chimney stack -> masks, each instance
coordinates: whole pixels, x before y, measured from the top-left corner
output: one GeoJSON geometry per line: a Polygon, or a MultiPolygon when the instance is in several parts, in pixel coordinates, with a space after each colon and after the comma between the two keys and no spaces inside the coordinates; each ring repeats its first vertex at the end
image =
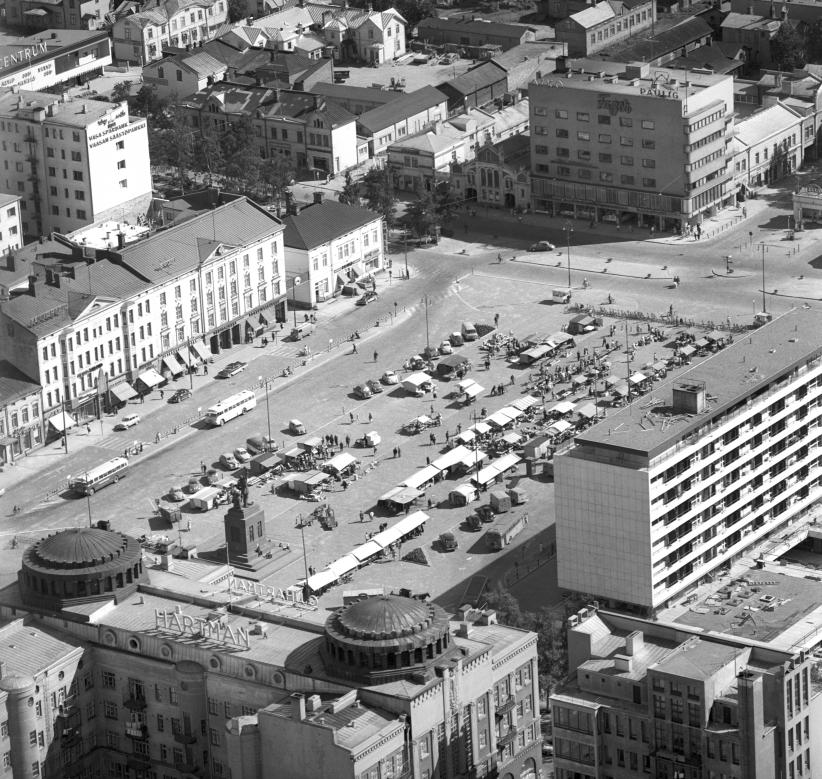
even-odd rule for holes
{"type": "Polygon", "coordinates": [[[306,716],[306,707],[305,696],[301,693],[294,693],[290,696],[292,700],[292,719],[299,721],[304,721],[306,716]]]}

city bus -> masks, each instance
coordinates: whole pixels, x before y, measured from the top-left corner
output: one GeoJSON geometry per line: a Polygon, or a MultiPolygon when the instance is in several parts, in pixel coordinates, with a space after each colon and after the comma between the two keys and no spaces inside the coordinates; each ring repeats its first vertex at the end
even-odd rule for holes
{"type": "Polygon", "coordinates": [[[511,542],[515,536],[519,534],[525,527],[527,522],[527,517],[524,515],[514,519],[502,520],[493,525],[486,533],[486,544],[492,550],[497,551],[501,550],[511,542]]]}
{"type": "Polygon", "coordinates": [[[70,482],[70,486],[75,493],[82,495],[92,495],[98,490],[112,483],[116,483],[127,474],[129,462],[125,457],[115,457],[107,462],[90,469],[70,482]]]}
{"type": "Polygon", "coordinates": [[[208,423],[213,426],[221,426],[227,421],[244,414],[256,407],[256,396],[251,390],[244,390],[229,397],[221,401],[214,406],[208,408],[205,414],[205,418],[208,423]]]}

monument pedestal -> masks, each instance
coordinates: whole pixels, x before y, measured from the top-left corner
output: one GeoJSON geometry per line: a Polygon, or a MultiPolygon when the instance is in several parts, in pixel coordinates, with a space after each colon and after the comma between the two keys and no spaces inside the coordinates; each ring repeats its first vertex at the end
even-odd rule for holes
{"type": "Polygon", "coordinates": [[[264,571],[275,562],[272,556],[267,558],[271,545],[266,539],[264,511],[257,504],[244,507],[233,505],[224,516],[224,525],[229,564],[236,569],[239,576],[255,580],[260,580],[264,571]]]}

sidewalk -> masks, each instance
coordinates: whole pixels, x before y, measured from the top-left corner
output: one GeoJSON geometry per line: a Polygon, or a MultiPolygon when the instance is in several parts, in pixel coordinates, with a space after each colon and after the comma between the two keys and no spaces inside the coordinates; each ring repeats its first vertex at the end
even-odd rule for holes
{"type": "MultiPolygon", "coordinates": [[[[68,454],[60,438],[0,468],[0,495],[20,485],[33,487],[26,497],[14,499],[25,511],[27,502],[40,502],[56,493],[56,488],[69,477],[105,460],[102,450],[109,450],[108,458],[123,454],[125,448],[143,443],[143,451],[129,456],[134,462],[180,440],[178,433],[195,432],[190,423],[212,402],[201,396],[210,387],[219,388],[215,378],[220,369],[232,361],[243,361],[250,364],[241,377],[248,388],[258,391],[266,385],[257,378],[263,373],[267,374],[270,392],[303,378],[306,371],[323,364],[350,348],[348,337],[340,337],[334,323],[353,309],[350,299],[339,299],[317,310],[317,334],[306,343],[281,340],[291,329],[288,321],[283,328],[268,328],[264,334],[270,341],[264,348],[258,336],[252,343],[239,344],[214,356],[205,375],[201,366],[196,374],[181,376],[152,391],[143,401],[132,399],[121,412],[80,424],[68,432],[68,454]],[[125,432],[114,432],[114,426],[126,413],[139,413],[142,422],[125,432]],[[192,388],[194,398],[177,405],[168,404],[168,399],[177,389],[192,388]],[[254,361],[262,357],[275,359],[273,369],[254,367],[254,361]],[[309,357],[298,356],[306,344],[312,349],[309,357]],[[288,365],[293,374],[287,378],[282,373],[288,365]],[[157,418],[162,411],[169,412],[164,420],[157,418]],[[272,330],[277,332],[277,341],[272,343],[272,330]]],[[[380,330],[372,324],[361,330],[362,343],[380,330]]],[[[403,321],[412,313],[402,304],[399,315],[391,318],[394,322],[403,321]]],[[[298,320],[305,312],[298,312],[298,320]]]]}

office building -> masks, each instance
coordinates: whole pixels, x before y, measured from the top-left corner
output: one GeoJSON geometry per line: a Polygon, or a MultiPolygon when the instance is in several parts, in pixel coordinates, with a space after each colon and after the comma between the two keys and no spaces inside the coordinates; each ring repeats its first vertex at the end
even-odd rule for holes
{"type": "Polygon", "coordinates": [[[189,365],[250,338],[266,325],[285,318],[283,225],[276,217],[244,198],[233,198],[176,225],[150,235],[147,227],[114,223],[70,237],[55,234],[7,256],[5,268],[0,268],[0,280],[11,296],[0,304],[0,323],[7,338],[0,340],[0,356],[41,383],[46,420],[57,431],[79,410],[96,416],[100,407],[135,396],[132,384],[144,377],[139,391],[147,391],[165,376],[182,374],[189,365]]]}
{"type": "Polygon", "coordinates": [[[816,776],[822,763],[822,746],[814,735],[822,725],[822,702],[818,655],[810,651],[811,642],[796,643],[790,626],[791,639],[770,642],[674,623],[658,623],[588,607],[568,620],[569,681],[551,695],[555,779],[596,779],[650,776],[665,777],[748,779],[796,779],[816,776]]]}
{"type": "Polygon", "coordinates": [[[56,776],[72,779],[90,776],[172,779],[227,777],[234,779],[403,777],[418,779],[497,776],[537,779],[540,744],[535,634],[497,624],[493,612],[466,613],[458,624],[434,603],[393,595],[370,597],[328,612],[292,593],[234,577],[229,567],[195,559],[166,562],[166,570],[150,566],[136,540],[112,530],[79,527],[43,538],[25,552],[17,583],[0,592],[0,672],[0,750],[15,779],[56,776]],[[189,594],[196,583],[196,605],[189,594]]]}
{"type": "Polygon", "coordinates": [[[15,89],[0,94],[0,128],[3,157],[0,180],[3,191],[20,195],[23,232],[27,237],[36,237],[53,231],[66,233],[100,220],[133,218],[144,213],[150,203],[152,190],[146,119],[129,117],[128,105],[15,89]]]}
{"type": "Polygon", "coordinates": [[[813,336],[822,322],[814,310],[794,309],[759,329],[738,337],[722,350],[654,388],[656,404],[632,403],[608,413],[607,418],[577,436],[573,447],[555,458],[558,579],[561,587],[594,596],[617,607],[652,613],[691,594],[701,583],[708,582],[773,533],[795,522],[822,494],[822,435],[818,429],[822,418],[822,348],[813,336]]]}
{"type": "Polygon", "coordinates": [[[4,193],[0,193],[0,254],[6,254],[11,250],[19,248],[23,240],[20,200],[19,196],[4,193]]]}
{"type": "Polygon", "coordinates": [[[696,223],[733,200],[729,145],[733,138],[733,81],[732,77],[666,69],[651,69],[647,64],[613,65],[606,75],[571,72],[536,81],[530,87],[532,158],[532,206],[535,211],[591,219],[629,220],[660,230],[678,230],[688,224],[696,223]]]}

